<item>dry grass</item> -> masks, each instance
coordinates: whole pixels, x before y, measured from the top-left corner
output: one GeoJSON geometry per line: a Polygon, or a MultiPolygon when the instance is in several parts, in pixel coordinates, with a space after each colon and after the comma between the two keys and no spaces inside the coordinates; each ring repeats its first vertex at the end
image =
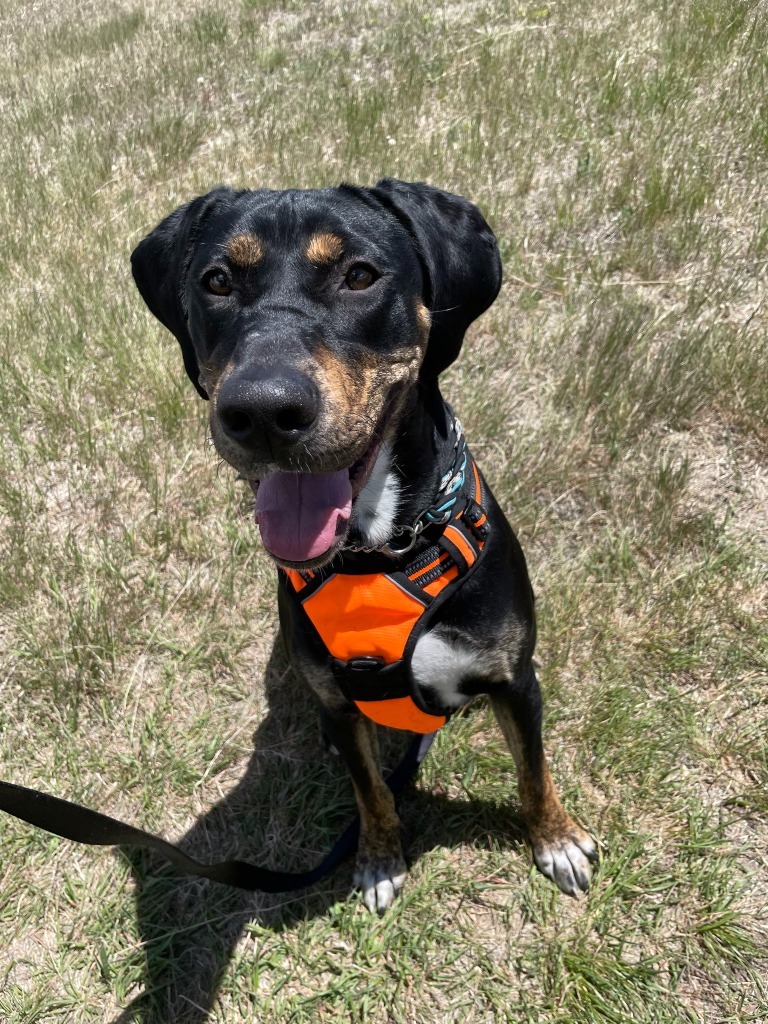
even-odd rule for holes
{"type": "Polygon", "coordinates": [[[479,201],[501,240],[507,283],[445,381],[472,443],[525,545],[539,598],[542,676],[548,703],[546,738],[566,801],[603,842],[604,859],[588,901],[570,902],[532,871],[516,814],[513,767],[483,706],[449,725],[403,805],[415,863],[406,893],[386,920],[372,920],[348,894],[349,870],[298,899],[249,896],[176,877],[153,862],[74,847],[8,819],[0,825],[0,914],[7,955],[0,969],[0,1018],[10,1024],[56,1021],[452,1021],[738,1022],[768,1020],[763,974],[768,948],[766,645],[766,269],[768,257],[766,206],[768,10],[752,0],[598,3],[303,4],[245,0],[223,12],[204,4],[66,3],[0,9],[2,130],[0,378],[4,400],[0,471],[2,776],[77,799],[179,838],[200,857],[231,853],[282,866],[310,863],[329,846],[353,806],[342,769],[327,760],[299,692],[274,648],[274,577],[261,554],[244,492],[205,444],[204,410],[184,380],[174,342],[148,317],[129,280],[128,255],[135,241],[176,204],[217,184],[279,187],[374,180],[383,173],[430,181],[479,201]]]}

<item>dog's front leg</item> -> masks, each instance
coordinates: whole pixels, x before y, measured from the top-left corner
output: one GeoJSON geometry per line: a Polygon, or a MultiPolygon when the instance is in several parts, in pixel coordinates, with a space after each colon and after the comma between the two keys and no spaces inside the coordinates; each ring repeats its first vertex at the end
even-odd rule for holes
{"type": "Polygon", "coordinates": [[[354,878],[355,884],[362,892],[366,907],[372,912],[384,913],[391,904],[403,885],[407,872],[400,840],[400,823],[395,808],[393,795],[383,780],[380,763],[376,725],[357,711],[349,713],[334,713],[323,707],[322,723],[327,737],[343,757],[350,771],[360,815],[361,826],[354,878]]]}
{"type": "Polygon", "coordinates": [[[492,707],[517,766],[520,797],[533,848],[534,859],[539,869],[569,895],[577,896],[588,889],[592,872],[591,865],[597,858],[596,846],[593,840],[565,811],[560,801],[546,761],[541,735],[542,703],[539,685],[532,667],[526,676],[509,684],[504,690],[490,695],[492,707]]]}

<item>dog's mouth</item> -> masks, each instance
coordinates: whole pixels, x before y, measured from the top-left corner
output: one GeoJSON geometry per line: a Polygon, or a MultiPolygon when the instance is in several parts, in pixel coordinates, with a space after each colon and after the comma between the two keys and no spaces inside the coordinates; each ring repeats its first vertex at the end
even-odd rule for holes
{"type": "Polygon", "coordinates": [[[351,467],[333,472],[300,473],[276,471],[250,482],[256,499],[255,516],[265,549],[281,565],[288,568],[304,569],[317,568],[330,560],[346,538],[355,499],[370,477],[382,444],[381,432],[377,429],[367,450],[351,467]]]}

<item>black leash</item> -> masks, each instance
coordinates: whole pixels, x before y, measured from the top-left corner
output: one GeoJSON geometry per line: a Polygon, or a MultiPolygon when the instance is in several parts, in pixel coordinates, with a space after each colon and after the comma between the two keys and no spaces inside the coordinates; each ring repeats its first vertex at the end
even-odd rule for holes
{"type": "MultiPolygon", "coordinates": [[[[285,872],[268,869],[236,859],[205,865],[193,859],[177,847],[157,836],[72,802],[35,790],[0,781],[0,809],[28,823],[66,839],[89,845],[135,847],[144,848],[159,853],[183,873],[211,880],[246,890],[279,893],[294,891],[310,886],[337,868],[355,850],[359,831],[359,817],[350,824],[328,854],[315,868],[302,872],[285,872]]],[[[414,775],[437,735],[433,733],[415,737],[397,768],[387,777],[386,784],[396,796],[414,775]]]]}

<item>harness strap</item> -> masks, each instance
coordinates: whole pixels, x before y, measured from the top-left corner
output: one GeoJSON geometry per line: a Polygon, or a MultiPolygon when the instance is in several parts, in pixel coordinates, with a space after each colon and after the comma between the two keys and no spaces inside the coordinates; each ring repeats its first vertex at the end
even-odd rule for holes
{"type": "Polygon", "coordinates": [[[459,471],[449,479],[450,507],[442,522],[432,524],[441,531],[435,542],[402,568],[388,567],[376,572],[345,571],[343,559],[338,568],[305,572],[285,569],[280,575],[327,652],[329,665],[344,696],[367,716],[380,725],[427,734],[445,725],[449,714],[443,708],[427,706],[412,675],[411,660],[417,641],[440,607],[469,577],[481,559],[490,528],[482,504],[482,487],[479,473],[460,432],[458,436],[459,471]]]}
{"type": "MultiPolygon", "coordinates": [[[[302,872],[286,872],[269,869],[236,859],[209,864],[201,863],[160,837],[80,805],[36,790],[0,780],[0,810],[60,837],[87,845],[144,848],[160,854],[181,872],[246,890],[273,893],[291,892],[310,886],[337,868],[355,850],[359,833],[359,816],[350,824],[328,854],[315,868],[302,872]]],[[[414,775],[436,736],[432,734],[414,738],[399,765],[386,779],[387,786],[396,796],[414,775]]]]}

